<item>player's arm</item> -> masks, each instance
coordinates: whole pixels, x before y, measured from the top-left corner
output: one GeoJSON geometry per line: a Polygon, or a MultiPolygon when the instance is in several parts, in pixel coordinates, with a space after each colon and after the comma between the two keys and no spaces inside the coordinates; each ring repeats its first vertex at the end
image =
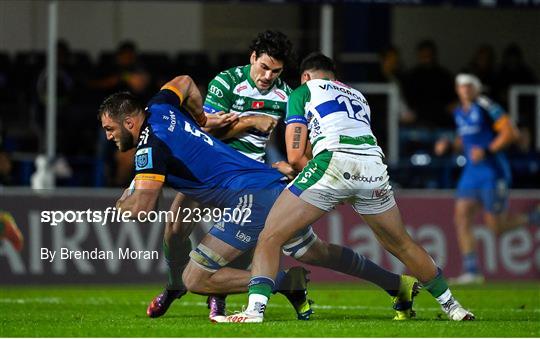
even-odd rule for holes
{"type": "Polygon", "coordinates": [[[277,124],[277,120],[269,116],[260,115],[247,116],[241,117],[234,122],[221,128],[210,129],[207,131],[214,136],[218,138],[223,140],[231,138],[248,130],[254,128],[264,133],[270,133],[277,124]]]}
{"type": "Polygon", "coordinates": [[[488,153],[496,153],[508,147],[518,139],[519,135],[518,131],[507,114],[503,114],[500,118],[496,120],[493,127],[497,134],[495,138],[488,147],[488,153]]]}
{"type": "Polygon", "coordinates": [[[295,171],[300,172],[307,164],[310,160],[306,154],[307,148],[307,140],[308,130],[306,125],[301,123],[291,123],[287,125],[285,133],[285,137],[287,154],[287,158],[290,165],[295,171]]]}
{"type": "Polygon", "coordinates": [[[206,125],[207,119],[206,115],[203,109],[203,103],[201,93],[193,80],[187,75],[182,75],[176,77],[165,84],[161,89],[164,90],[169,90],[175,93],[179,97],[180,103],[191,115],[201,127],[206,125]]]}
{"type": "Polygon", "coordinates": [[[305,153],[311,153],[311,148],[308,144],[308,124],[305,115],[305,107],[311,99],[311,95],[308,87],[304,84],[291,93],[287,105],[285,139],[287,154],[287,158],[289,163],[293,169],[299,172],[305,167],[310,159],[305,153]]]}
{"type": "Polygon", "coordinates": [[[434,151],[437,156],[441,156],[448,152],[449,150],[455,153],[461,152],[462,148],[462,141],[461,137],[457,136],[456,136],[453,141],[451,141],[447,138],[445,137],[440,139],[436,142],[434,147],[434,151]]]}
{"type": "Polygon", "coordinates": [[[121,199],[117,201],[116,206],[122,213],[129,212],[132,219],[136,219],[140,212],[148,212],[155,209],[157,202],[163,186],[163,181],[159,180],[155,180],[149,176],[148,177],[152,179],[145,179],[145,177],[141,175],[136,175],[135,180],[134,191],[130,194],[124,194],[121,199]]]}

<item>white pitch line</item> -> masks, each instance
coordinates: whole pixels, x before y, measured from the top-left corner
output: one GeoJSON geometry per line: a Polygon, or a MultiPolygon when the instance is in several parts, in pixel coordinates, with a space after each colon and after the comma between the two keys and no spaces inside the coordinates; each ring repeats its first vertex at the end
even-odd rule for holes
{"type": "MultiPolygon", "coordinates": [[[[129,304],[147,305],[148,301],[118,302],[114,298],[106,297],[82,298],[76,298],[64,299],[57,297],[38,297],[34,298],[0,298],[0,304],[67,304],[71,303],[76,304],[97,305],[108,304],[120,304],[124,305],[129,304]]],[[[333,305],[313,304],[313,309],[338,310],[391,310],[391,306],[386,307],[382,306],[343,305],[333,305]]],[[[184,306],[203,307],[207,307],[206,302],[200,302],[180,301],[179,303],[184,306]]],[[[504,311],[519,312],[531,312],[540,313],[540,308],[535,308],[529,309],[503,309],[504,311]]],[[[501,312],[501,308],[474,308],[473,311],[484,312],[501,312]]],[[[441,311],[440,308],[432,307],[418,307],[414,306],[415,310],[420,311],[441,311]]],[[[227,307],[240,308],[246,305],[239,303],[227,303],[227,307]]],[[[278,304],[271,304],[271,308],[290,308],[290,305],[278,304]]]]}

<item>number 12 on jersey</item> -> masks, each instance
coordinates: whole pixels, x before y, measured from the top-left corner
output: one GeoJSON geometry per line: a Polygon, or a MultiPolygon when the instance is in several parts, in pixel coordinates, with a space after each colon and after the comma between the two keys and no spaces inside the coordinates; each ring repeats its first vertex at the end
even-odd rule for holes
{"type": "Polygon", "coordinates": [[[370,116],[366,113],[362,114],[363,108],[361,102],[355,99],[352,99],[346,96],[340,95],[336,99],[341,109],[346,112],[349,118],[362,122],[370,126],[370,116]]]}

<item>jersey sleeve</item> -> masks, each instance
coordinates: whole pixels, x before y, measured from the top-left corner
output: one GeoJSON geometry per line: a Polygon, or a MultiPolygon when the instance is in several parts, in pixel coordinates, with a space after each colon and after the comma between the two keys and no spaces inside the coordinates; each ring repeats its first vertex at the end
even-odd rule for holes
{"type": "Polygon", "coordinates": [[[295,123],[301,123],[307,125],[307,121],[305,117],[305,109],[306,105],[310,100],[310,93],[309,89],[306,85],[302,85],[291,93],[287,105],[287,109],[285,122],[286,124],[295,123]]]}
{"type": "Polygon", "coordinates": [[[178,108],[180,108],[183,100],[182,95],[177,89],[171,86],[166,86],[160,90],[157,94],[152,97],[152,99],[148,102],[147,107],[149,107],[154,104],[168,104],[178,108]]]}
{"type": "Polygon", "coordinates": [[[489,116],[493,122],[493,126],[496,131],[506,122],[506,120],[510,118],[508,116],[500,105],[485,97],[480,97],[478,100],[478,104],[487,111],[489,116]]]}
{"type": "Polygon", "coordinates": [[[164,182],[166,177],[166,161],[168,154],[167,149],[157,137],[149,135],[146,141],[143,139],[138,147],[134,157],[135,169],[135,180],[147,180],[164,182]]]}
{"type": "Polygon", "coordinates": [[[230,75],[226,72],[222,72],[212,79],[208,86],[208,90],[203,107],[205,112],[210,114],[215,113],[221,111],[229,113],[233,103],[233,91],[234,89],[233,82],[230,75]]]}

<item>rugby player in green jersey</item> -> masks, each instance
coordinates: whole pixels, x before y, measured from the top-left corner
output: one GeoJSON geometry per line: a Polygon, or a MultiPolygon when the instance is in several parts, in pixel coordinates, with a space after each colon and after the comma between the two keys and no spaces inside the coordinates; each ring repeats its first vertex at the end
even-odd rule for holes
{"type": "MultiPolygon", "coordinates": [[[[383,162],[384,155],[371,129],[371,112],[367,100],[360,92],[336,80],[334,61],[318,52],[305,58],[301,66],[302,85],[291,94],[288,105],[286,123],[286,139],[288,162],[299,173],[281,194],[272,207],[258,240],[253,259],[249,287],[249,304],[244,312],[226,317],[224,322],[243,322],[255,323],[262,322],[279,265],[279,253],[284,244],[298,232],[308,227],[338,205],[345,203],[350,204],[370,227],[383,247],[400,260],[440,304],[442,309],[450,319],[455,321],[472,320],[476,317],[461,305],[452,294],[441,271],[426,251],[414,241],[406,231],[393,195],[386,166],[383,162]],[[312,145],[311,155],[305,155],[308,142],[312,145]]],[[[342,252],[342,258],[359,255],[344,248],[342,252]]],[[[412,306],[412,299],[407,306],[412,306]]]]}
{"type": "MultiPolygon", "coordinates": [[[[209,84],[206,98],[204,102],[204,110],[208,119],[205,130],[246,156],[264,163],[265,149],[272,131],[280,119],[284,118],[288,96],[291,92],[290,87],[279,77],[291,59],[292,45],[286,35],[278,31],[266,31],[259,34],[250,44],[250,64],[231,68],[216,75],[209,84]]],[[[164,234],[163,248],[168,267],[168,282],[164,291],[152,300],[147,310],[147,316],[158,317],[164,315],[173,301],[183,296],[187,292],[181,277],[186,263],[189,258],[186,251],[192,248],[188,237],[195,224],[167,223],[164,234]]],[[[309,317],[311,313],[304,291],[291,291],[285,294],[297,311],[299,318],[309,317]]],[[[210,311],[209,320],[225,315],[225,295],[209,297],[207,301],[210,311]]],[[[196,208],[196,203],[185,198],[182,194],[178,194],[170,209],[175,212],[180,208],[196,208]]],[[[287,279],[298,281],[305,280],[306,271],[298,268],[289,271],[287,279]]]]}

